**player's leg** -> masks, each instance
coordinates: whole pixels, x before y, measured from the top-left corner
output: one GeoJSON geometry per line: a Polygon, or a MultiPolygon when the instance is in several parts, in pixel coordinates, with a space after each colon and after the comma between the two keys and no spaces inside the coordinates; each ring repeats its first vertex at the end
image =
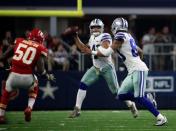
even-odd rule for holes
{"type": "Polygon", "coordinates": [[[25,121],[29,122],[30,120],[31,122],[31,116],[32,110],[36,100],[38,94],[38,90],[39,90],[37,77],[34,75],[34,84],[29,88],[28,97],[29,95],[28,101],[28,105],[24,111],[25,117],[25,121]]]}
{"type": "Polygon", "coordinates": [[[7,107],[8,103],[10,99],[10,93],[13,91],[12,86],[11,84],[13,79],[13,75],[10,74],[8,79],[6,83],[5,80],[2,84],[2,92],[0,102],[0,124],[2,124],[6,123],[5,118],[5,111],[7,107]]]}
{"type": "Polygon", "coordinates": [[[35,103],[35,101],[37,97],[39,88],[38,85],[38,80],[36,76],[34,74],[34,84],[29,88],[28,93],[29,98],[28,99],[28,108],[29,106],[32,110],[35,103]]]}
{"type": "Polygon", "coordinates": [[[147,91],[146,96],[151,102],[153,104],[156,109],[157,107],[157,103],[155,97],[156,97],[155,92],[148,92],[147,91]]]}
{"type": "Polygon", "coordinates": [[[105,80],[108,86],[108,87],[112,94],[116,95],[118,91],[119,87],[118,79],[116,73],[115,68],[110,65],[106,65],[108,66],[105,66],[102,70],[100,74],[105,80]]]}
{"type": "Polygon", "coordinates": [[[155,125],[159,126],[164,125],[167,121],[166,117],[161,114],[154,106],[149,99],[144,96],[146,85],[146,81],[148,73],[148,71],[136,71],[133,73],[133,77],[134,91],[134,96],[139,103],[147,108],[156,118],[157,119],[157,123],[155,125]]]}
{"type": "Polygon", "coordinates": [[[118,98],[126,103],[126,104],[129,108],[132,113],[134,118],[138,117],[138,111],[136,107],[136,105],[134,101],[133,89],[132,84],[132,80],[131,75],[128,75],[124,80],[122,83],[122,84],[118,91],[118,98]]]}
{"type": "Polygon", "coordinates": [[[69,116],[70,118],[74,118],[80,115],[80,111],[82,106],[82,104],[86,96],[87,90],[87,88],[91,85],[96,81],[97,81],[99,77],[99,73],[98,69],[96,69],[93,65],[84,75],[82,79],[81,78],[80,86],[77,93],[76,102],[74,110],[69,116]]]}

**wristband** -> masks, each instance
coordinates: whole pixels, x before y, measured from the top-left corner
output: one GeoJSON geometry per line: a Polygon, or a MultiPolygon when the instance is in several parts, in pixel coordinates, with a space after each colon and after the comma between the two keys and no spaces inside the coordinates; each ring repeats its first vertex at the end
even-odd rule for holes
{"type": "Polygon", "coordinates": [[[98,52],[96,51],[92,51],[91,54],[93,55],[97,55],[98,52]]]}

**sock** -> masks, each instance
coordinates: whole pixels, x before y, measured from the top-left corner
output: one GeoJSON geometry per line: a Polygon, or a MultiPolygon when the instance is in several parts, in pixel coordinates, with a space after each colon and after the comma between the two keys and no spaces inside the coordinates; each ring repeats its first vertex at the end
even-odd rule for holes
{"type": "Polygon", "coordinates": [[[28,105],[32,110],[34,105],[34,104],[38,94],[38,89],[39,89],[38,85],[36,86],[32,89],[29,90],[29,94],[28,105]]]}
{"type": "Polygon", "coordinates": [[[159,112],[154,106],[147,98],[143,97],[139,97],[138,99],[137,97],[137,100],[140,104],[144,106],[156,117],[160,114],[159,112]]]}
{"type": "Polygon", "coordinates": [[[80,89],[79,89],[77,94],[76,103],[76,108],[77,106],[80,110],[81,109],[83,100],[84,100],[86,96],[86,92],[88,91],[80,89]]]}
{"type": "Polygon", "coordinates": [[[133,102],[129,100],[126,100],[124,101],[128,107],[131,107],[133,103],[133,102]]]}
{"type": "Polygon", "coordinates": [[[5,88],[2,90],[2,94],[0,104],[0,108],[5,109],[6,109],[8,102],[9,102],[10,92],[8,92],[5,88]]]}
{"type": "Polygon", "coordinates": [[[7,91],[6,90],[4,87],[2,90],[2,95],[0,101],[0,116],[4,116],[5,112],[5,110],[7,107],[9,101],[10,93],[7,91]]]}
{"type": "Polygon", "coordinates": [[[28,108],[29,106],[32,110],[33,109],[33,105],[34,105],[36,99],[34,98],[29,98],[28,101],[28,108]]]}
{"type": "Polygon", "coordinates": [[[163,119],[165,117],[163,115],[159,113],[157,117],[157,121],[159,119],[163,119]]]}

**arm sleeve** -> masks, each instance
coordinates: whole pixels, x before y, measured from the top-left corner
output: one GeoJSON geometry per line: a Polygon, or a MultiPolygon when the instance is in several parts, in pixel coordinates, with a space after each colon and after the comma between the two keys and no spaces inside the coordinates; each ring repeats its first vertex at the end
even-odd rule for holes
{"type": "Polygon", "coordinates": [[[113,53],[113,49],[110,47],[109,47],[106,49],[101,46],[99,46],[98,49],[99,53],[100,52],[105,56],[109,56],[113,53]]]}
{"type": "Polygon", "coordinates": [[[110,34],[106,33],[104,33],[101,39],[101,42],[106,41],[110,41],[110,44],[112,42],[112,38],[110,34]]]}
{"type": "Polygon", "coordinates": [[[115,40],[120,41],[124,41],[126,38],[125,34],[121,33],[117,33],[114,37],[115,40]]]}
{"type": "Polygon", "coordinates": [[[41,46],[41,54],[46,57],[48,56],[48,49],[43,46],[41,46]]]}

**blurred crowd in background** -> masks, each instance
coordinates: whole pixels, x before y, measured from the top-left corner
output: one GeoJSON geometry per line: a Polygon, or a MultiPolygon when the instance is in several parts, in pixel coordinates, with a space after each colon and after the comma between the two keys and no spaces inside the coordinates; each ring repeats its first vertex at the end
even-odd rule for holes
{"type": "MultiPolygon", "coordinates": [[[[148,31],[141,33],[143,34],[141,38],[136,38],[138,46],[142,48],[144,52],[144,59],[147,64],[149,63],[149,60],[152,64],[152,70],[171,70],[170,65],[172,64],[168,64],[173,60],[170,59],[174,59],[168,54],[174,54],[175,51],[176,53],[176,39],[175,34],[172,33],[169,26],[163,26],[160,30],[156,30],[156,28],[152,26],[148,28],[148,31]],[[154,59],[150,60],[150,58],[151,57],[154,59]]],[[[49,53],[48,65],[48,69],[51,70],[56,69],[64,71],[74,70],[78,70],[78,63],[79,51],[76,46],[73,40],[70,40],[66,38],[64,38],[60,36],[52,36],[46,32],[45,31],[47,37],[46,38],[45,45],[48,49],[49,53]]],[[[1,54],[6,51],[9,45],[14,43],[15,38],[13,32],[9,30],[7,30],[4,34],[4,36],[2,40],[0,40],[0,54],[1,54]]],[[[86,32],[81,27],[78,32],[79,35],[81,39],[85,44],[88,42],[89,36],[89,29],[88,27],[86,32]]],[[[0,62],[0,67],[2,68],[4,67],[11,62],[11,59],[9,59],[4,62],[0,62]]],[[[87,67],[92,64],[91,61],[91,57],[89,56],[90,57],[86,57],[86,63],[87,67]]],[[[24,31],[24,36],[20,36],[22,37],[26,37],[29,32],[27,29],[25,33],[24,31]]],[[[110,29],[105,29],[105,32],[109,32],[110,34],[110,29]]],[[[135,38],[135,33],[132,32],[134,31],[128,30],[131,31],[135,38]]]]}

